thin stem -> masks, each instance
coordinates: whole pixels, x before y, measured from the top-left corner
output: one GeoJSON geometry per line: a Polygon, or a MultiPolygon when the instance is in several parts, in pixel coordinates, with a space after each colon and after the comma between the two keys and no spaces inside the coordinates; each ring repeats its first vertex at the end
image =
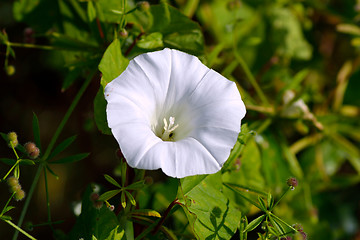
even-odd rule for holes
{"type": "Polygon", "coordinates": [[[12,142],[10,140],[10,142],[12,149],[13,150],[15,155],[18,161],[20,159],[18,155],[12,142]]]}
{"type": "Polygon", "coordinates": [[[257,82],[251,72],[248,66],[244,60],[238,52],[235,46],[237,45],[235,43],[234,46],[234,53],[235,57],[239,63],[243,70],[247,78],[250,82],[251,84],[254,88],[263,104],[266,106],[270,106],[270,105],[265,95],[259,86],[257,82]]]}
{"type": "Polygon", "coordinates": [[[270,209],[271,212],[272,210],[273,209],[274,209],[283,198],[289,191],[289,189],[290,191],[292,187],[290,186],[291,187],[287,188],[287,190],[283,193],[279,199],[274,205],[272,208],[272,209],[270,209]]]}
{"type": "Polygon", "coordinates": [[[4,212],[11,200],[14,196],[16,192],[13,192],[11,196],[5,205],[1,213],[0,212],[0,216],[2,216],[4,212]]]}
{"type": "Polygon", "coordinates": [[[48,220],[47,218],[49,225],[50,223],[50,228],[53,229],[51,221],[50,203],[49,198],[48,186],[47,179],[47,170],[45,167],[43,168],[44,172],[45,188],[46,195],[47,209],[47,214],[48,220]]]}
{"type": "Polygon", "coordinates": [[[62,50],[61,48],[53,47],[55,46],[38,45],[26,43],[18,43],[8,42],[8,45],[14,47],[32,48],[36,49],[49,50],[62,50]]]}
{"type": "Polygon", "coordinates": [[[153,235],[155,235],[158,231],[164,222],[166,218],[169,214],[172,208],[177,204],[179,204],[179,203],[178,199],[174,199],[176,200],[172,201],[164,213],[160,220],[157,224],[153,232],[153,235]]]}
{"type": "Polygon", "coordinates": [[[77,105],[80,99],[90,83],[92,78],[95,73],[96,70],[93,70],[88,76],[88,77],[83,84],[74,99],[66,113],[58,127],[49,144],[43,156],[43,159],[46,161],[54,146],[56,142],[56,141],[65,125],[68,120],[74,109],[77,105]]]}
{"type": "MultiPolygon", "coordinates": [[[[23,208],[17,225],[20,226],[22,225],[24,218],[28,208],[33,194],[38,181],[41,173],[42,167],[43,169],[43,164],[40,164],[38,168],[34,178],[28,194],[23,208]]],[[[19,231],[15,231],[13,238],[13,240],[16,240],[18,236],[19,231]]],[[[18,227],[15,228],[18,229],[18,227]]]]}
{"type": "Polygon", "coordinates": [[[18,164],[19,164],[20,160],[17,160],[17,161],[11,168],[3,178],[2,181],[6,181],[5,180],[7,177],[18,164]]]}
{"type": "Polygon", "coordinates": [[[9,220],[3,220],[6,222],[10,225],[16,229],[18,230],[16,232],[20,231],[18,232],[20,232],[29,238],[33,240],[35,240],[37,239],[33,237],[22,229],[13,223],[9,220]]]}

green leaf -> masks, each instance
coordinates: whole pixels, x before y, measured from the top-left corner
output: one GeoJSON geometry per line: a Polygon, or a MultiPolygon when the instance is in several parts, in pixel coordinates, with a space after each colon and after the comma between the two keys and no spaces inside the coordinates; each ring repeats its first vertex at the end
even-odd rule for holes
{"type": "Polygon", "coordinates": [[[7,212],[10,211],[10,210],[16,208],[13,206],[8,206],[4,209],[3,209],[2,213],[0,215],[2,215],[7,212]]]}
{"type": "Polygon", "coordinates": [[[199,239],[230,239],[235,232],[238,224],[240,220],[241,214],[225,196],[222,192],[223,191],[221,181],[221,172],[216,173],[216,174],[201,176],[188,177],[181,179],[178,194],[178,198],[181,203],[190,224],[198,240],[199,239]],[[194,180],[197,184],[192,183],[194,180]]]}
{"type": "Polygon", "coordinates": [[[92,1],[88,1],[87,9],[87,13],[89,22],[93,22],[91,21],[95,20],[96,16],[96,11],[92,1]]]}
{"type": "Polygon", "coordinates": [[[140,48],[149,50],[153,50],[163,48],[164,44],[163,43],[163,35],[159,32],[154,32],[142,38],[137,42],[137,46],[140,48]]]}
{"type": "Polygon", "coordinates": [[[16,161],[15,159],[5,158],[0,158],[0,161],[4,163],[5,164],[9,165],[13,165],[17,162],[16,161]]]}
{"type": "Polygon", "coordinates": [[[107,201],[122,191],[119,189],[116,190],[111,190],[104,193],[100,196],[98,200],[101,201],[107,201]]]}
{"type": "Polygon", "coordinates": [[[269,191],[267,198],[267,202],[269,210],[271,211],[274,205],[274,199],[270,192],[269,191]]]}
{"type": "MultiPolygon", "coordinates": [[[[267,197],[267,192],[263,191],[267,188],[266,187],[261,166],[262,162],[261,155],[258,147],[253,137],[246,141],[246,145],[241,152],[240,156],[232,162],[228,169],[235,169],[231,171],[227,171],[222,175],[222,179],[224,183],[230,184],[253,201],[253,202],[257,202],[257,195],[260,194],[267,197]],[[241,167],[236,168],[236,164],[241,167]],[[249,191],[249,194],[243,191],[249,191]]],[[[243,212],[248,212],[251,206],[250,203],[237,193],[233,191],[228,188],[224,188],[224,194],[229,198],[232,203],[237,205],[243,212]]]]}
{"type": "Polygon", "coordinates": [[[94,116],[95,122],[100,132],[104,134],[111,135],[111,130],[108,126],[106,111],[106,109],[107,103],[104,97],[104,90],[102,85],[101,85],[95,97],[94,102],[94,116]]]}
{"type": "Polygon", "coordinates": [[[144,187],[145,187],[144,181],[142,181],[144,180],[133,183],[132,184],[125,187],[125,189],[130,190],[139,190],[143,188],[144,187]]]}
{"type": "MultiPolygon", "coordinates": [[[[182,14],[179,10],[165,3],[157,5],[151,5],[150,11],[148,15],[143,16],[144,14],[138,12],[134,12],[133,19],[145,19],[143,25],[150,23],[150,29],[146,32],[153,33],[162,33],[162,42],[164,43],[164,47],[173,48],[195,55],[204,55],[204,40],[202,32],[200,26],[195,22],[190,19],[186,16],[182,14]]],[[[156,39],[157,45],[160,45],[160,35],[157,35],[156,39]]]]}
{"type": "Polygon", "coordinates": [[[102,73],[102,79],[101,84],[104,89],[107,83],[108,83],[120,75],[126,68],[129,62],[129,60],[122,55],[121,50],[121,45],[119,39],[115,39],[109,46],[106,50],[103,56],[99,65],[99,69],[102,73]]]}
{"type": "Polygon", "coordinates": [[[82,202],[82,208],[80,216],[77,219],[76,223],[71,231],[68,236],[68,239],[81,239],[79,238],[87,239],[91,239],[93,235],[98,239],[107,239],[111,233],[119,224],[116,216],[114,212],[110,211],[107,207],[101,207],[100,209],[96,209],[94,206],[90,196],[91,196],[92,192],[90,185],[86,190],[82,202]]]}
{"type": "Polygon", "coordinates": [[[13,219],[9,216],[5,215],[1,215],[0,218],[2,220],[9,220],[9,221],[13,219]]]}
{"type": "Polygon", "coordinates": [[[262,197],[258,196],[258,201],[261,207],[260,210],[262,210],[264,212],[268,211],[267,210],[267,209],[264,199],[262,197]]]}
{"type": "Polygon", "coordinates": [[[90,154],[88,153],[80,153],[82,154],[78,154],[63,158],[61,158],[61,159],[50,162],[52,164],[58,164],[71,163],[79,161],[85,158],[90,154]]]}
{"type": "Polygon", "coordinates": [[[47,165],[46,164],[46,169],[57,179],[59,179],[59,176],[47,165]]]}
{"type": "Polygon", "coordinates": [[[20,164],[29,165],[35,165],[35,162],[33,160],[27,159],[21,159],[20,162],[20,164]]]}
{"type": "Polygon", "coordinates": [[[69,146],[73,143],[77,136],[75,135],[66,139],[57,146],[52,152],[49,156],[47,160],[50,160],[51,159],[63,151],[69,146]]]}
{"type": "Polygon", "coordinates": [[[118,225],[119,226],[115,226],[117,227],[111,231],[109,235],[105,240],[120,240],[124,238],[125,240],[124,236],[125,232],[124,229],[123,229],[118,225]]]}
{"type": "Polygon", "coordinates": [[[124,191],[122,191],[121,194],[121,204],[124,209],[125,209],[126,205],[126,200],[124,191]]]}
{"type": "Polygon", "coordinates": [[[263,220],[265,219],[266,215],[262,215],[260,216],[249,223],[244,230],[244,232],[249,232],[253,230],[262,223],[263,220]]]}
{"type": "Polygon", "coordinates": [[[104,176],[107,181],[112,184],[116,186],[117,187],[122,188],[120,184],[110,176],[106,174],[104,176]]]}
{"type": "Polygon", "coordinates": [[[39,122],[37,117],[35,113],[33,113],[32,127],[33,127],[34,140],[36,145],[40,150],[41,153],[42,150],[41,144],[40,133],[39,122]]]}
{"type": "Polygon", "coordinates": [[[145,216],[161,218],[160,212],[159,214],[157,211],[150,209],[135,209],[133,210],[132,210],[131,214],[137,216],[145,216]]]}
{"type": "Polygon", "coordinates": [[[131,195],[128,191],[124,191],[126,195],[130,201],[131,204],[135,206],[136,206],[136,202],[133,196],[132,197],[132,193],[131,195]]]}

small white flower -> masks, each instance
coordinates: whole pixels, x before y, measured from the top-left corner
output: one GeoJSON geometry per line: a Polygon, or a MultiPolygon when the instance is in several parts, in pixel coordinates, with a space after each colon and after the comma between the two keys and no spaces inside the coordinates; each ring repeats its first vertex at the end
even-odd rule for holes
{"type": "Polygon", "coordinates": [[[129,165],[135,168],[152,170],[161,168],[168,176],[180,178],[192,175],[214,173],[221,169],[236,141],[240,130],[241,120],[244,116],[246,111],[235,83],[228,80],[216,72],[206,67],[195,57],[177,50],[164,49],[160,51],[140,55],[131,60],[126,70],[118,77],[105,86],[105,97],[108,103],[107,108],[107,120],[114,136],[118,142],[122,152],[129,165]]]}

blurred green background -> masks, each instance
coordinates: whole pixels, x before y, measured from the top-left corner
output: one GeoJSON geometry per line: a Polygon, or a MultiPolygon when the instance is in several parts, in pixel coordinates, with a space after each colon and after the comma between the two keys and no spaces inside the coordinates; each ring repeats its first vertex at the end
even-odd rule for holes
{"type": "MultiPolygon", "coordinates": [[[[360,96],[360,26],[360,2],[353,0],[245,0],[241,1],[227,0],[176,0],[167,2],[199,24],[204,37],[204,43],[187,51],[196,55],[207,65],[237,83],[248,111],[244,121],[257,134],[249,139],[241,156],[234,166],[239,166],[239,172],[230,176],[224,174],[223,178],[235,178],[242,184],[269,190],[276,196],[280,195],[288,177],[295,176],[300,181],[297,189],[286,197],[276,209],[276,213],[287,221],[302,224],[310,239],[360,239],[360,96]]],[[[65,79],[70,75],[67,52],[15,47],[16,59],[10,57],[8,64],[15,67],[15,73],[9,75],[5,67],[0,71],[1,87],[0,116],[1,132],[17,131],[21,143],[33,140],[31,125],[32,113],[36,112],[40,123],[42,143],[48,143],[67,108],[71,103],[83,79],[80,73],[63,92],[65,79]]],[[[53,219],[66,221],[57,227],[66,232],[70,231],[75,221],[71,205],[81,199],[81,195],[89,183],[94,182],[107,186],[102,174],[112,174],[119,162],[115,155],[117,144],[111,136],[104,135],[99,132],[94,121],[93,102],[100,85],[100,74],[96,74],[59,139],[78,134],[76,142],[67,150],[67,154],[86,152],[92,153],[87,159],[73,164],[55,166],[53,170],[60,176],[59,181],[49,175],[50,200],[53,219]]],[[[19,10],[22,1],[1,0],[0,5],[0,30],[5,29],[10,41],[18,43],[30,42],[41,45],[51,45],[47,33],[57,31],[72,35],[66,28],[61,29],[56,21],[63,21],[59,4],[66,1],[28,1],[40,7],[19,10]],[[13,9],[13,4],[18,5],[18,10],[13,9]]],[[[176,193],[176,181],[169,179],[159,171],[148,172],[154,179],[153,189],[147,193],[154,197],[143,204],[158,211],[165,209],[176,193]]],[[[38,223],[46,221],[46,202],[42,179],[32,201],[26,220],[38,223]]],[[[146,29],[142,40],[149,45],[137,45],[129,56],[162,48],[145,38],[151,33],[146,29]]],[[[24,189],[29,189],[35,170],[25,165],[21,172],[21,183],[24,189]]],[[[257,213],[255,209],[232,196],[239,207],[251,220],[257,213]]],[[[51,234],[49,227],[38,227],[31,233],[41,239],[47,239],[51,234]]],[[[0,221],[0,239],[9,239],[14,230],[0,221]]],[[[140,12],[129,15],[128,22],[142,25],[145,20],[140,12]]],[[[5,203],[9,196],[7,186],[0,184],[0,204],[5,203]]],[[[12,153],[4,142],[0,147],[1,157],[12,157],[12,153]]],[[[138,36],[136,30],[127,25],[129,43],[138,36]]],[[[6,46],[0,45],[0,65],[4,67],[6,46]]],[[[12,216],[16,217],[20,212],[23,202],[18,202],[12,216]]],[[[176,36],[163,32],[165,45],[176,36]]],[[[0,167],[0,177],[8,171],[8,166],[3,163],[0,167]]],[[[99,50],[99,58],[111,41],[107,41],[99,50]]],[[[179,30],[178,34],[185,38],[193,38],[179,30]]],[[[79,6],[86,8],[86,1],[79,1],[79,6]]],[[[77,38],[80,31],[70,37],[77,38]]],[[[87,26],[77,28],[87,31],[87,26]]],[[[128,1],[130,7],[136,2],[128,1]]],[[[157,0],[150,4],[159,4],[157,0]]],[[[90,43],[96,38],[89,38],[90,43]]],[[[257,238],[250,235],[249,239],[257,238]]]]}

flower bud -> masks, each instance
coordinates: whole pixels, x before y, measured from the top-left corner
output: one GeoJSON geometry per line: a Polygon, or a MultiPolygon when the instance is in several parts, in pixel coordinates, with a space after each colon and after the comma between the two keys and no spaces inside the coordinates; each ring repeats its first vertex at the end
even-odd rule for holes
{"type": "Polygon", "coordinates": [[[149,2],[145,1],[141,1],[137,3],[137,8],[141,11],[148,11],[150,9],[150,5],[149,2]]]}
{"type": "Polygon", "coordinates": [[[25,149],[28,154],[30,158],[35,159],[39,156],[40,152],[39,148],[36,147],[35,143],[31,142],[29,142],[24,145],[25,149]]]}
{"type": "Polygon", "coordinates": [[[15,148],[18,144],[17,134],[14,132],[9,132],[7,136],[10,143],[9,144],[10,147],[14,146],[13,147],[15,148]]]}
{"type": "Polygon", "coordinates": [[[110,205],[109,208],[110,211],[114,211],[115,208],[114,205],[110,205]]]}
{"type": "Polygon", "coordinates": [[[10,65],[6,66],[6,74],[9,76],[11,76],[15,74],[15,67],[13,65],[10,65]]]}
{"type": "Polygon", "coordinates": [[[17,192],[21,190],[21,185],[19,184],[15,184],[17,185],[10,186],[10,192],[12,193],[17,192]]]}
{"type": "Polygon", "coordinates": [[[296,178],[292,177],[287,180],[287,185],[290,186],[292,190],[296,188],[295,187],[299,186],[298,185],[298,182],[296,178]]]}
{"type": "Polygon", "coordinates": [[[127,33],[126,29],[122,29],[119,33],[120,38],[123,38],[124,39],[128,37],[128,31],[127,33]]]}
{"type": "Polygon", "coordinates": [[[15,200],[18,201],[19,201],[25,198],[25,192],[22,190],[20,190],[16,192],[14,196],[15,200]]]}
{"type": "Polygon", "coordinates": [[[19,182],[17,178],[13,176],[8,178],[7,179],[7,183],[9,187],[16,186],[14,185],[19,185],[19,182]]]}

